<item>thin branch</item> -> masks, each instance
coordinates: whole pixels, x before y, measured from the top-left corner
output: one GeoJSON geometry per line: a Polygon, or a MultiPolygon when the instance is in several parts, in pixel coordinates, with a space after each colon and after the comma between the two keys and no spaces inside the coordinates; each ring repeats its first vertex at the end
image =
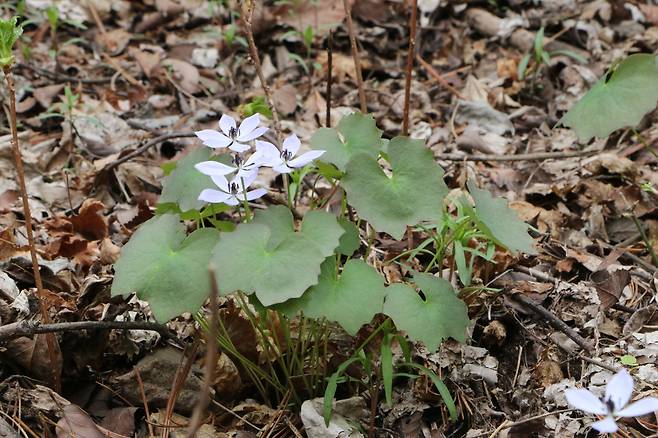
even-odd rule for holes
{"type": "Polygon", "coordinates": [[[596,150],[581,150],[583,151],[565,152],[548,152],[521,154],[507,155],[481,154],[468,155],[452,154],[448,153],[444,154],[437,154],[435,159],[446,161],[540,161],[550,159],[558,159],[580,157],[585,157],[594,155],[600,152],[596,150]]]}
{"type": "Polygon", "coordinates": [[[269,106],[272,112],[273,124],[279,147],[281,147],[283,138],[279,118],[274,101],[271,90],[264,75],[260,58],[254,37],[252,22],[255,5],[255,0],[247,0],[246,13],[244,16],[244,21],[247,37],[250,55],[256,68],[257,74],[269,106]]]}
{"type": "Polygon", "coordinates": [[[541,305],[536,303],[525,295],[521,294],[509,294],[511,299],[527,307],[542,317],[554,328],[561,331],[570,338],[583,349],[589,352],[593,351],[594,347],[585,339],[577,333],[563,321],[560,319],[547,309],[541,305]]]}
{"type": "Polygon", "coordinates": [[[433,66],[432,66],[421,57],[420,54],[416,54],[416,59],[427,72],[428,74],[459,99],[464,99],[460,92],[448,83],[441,74],[436,71],[433,66]]]}
{"type": "Polygon", "coordinates": [[[164,134],[152,139],[134,151],[108,164],[104,169],[104,171],[109,171],[115,169],[120,165],[142,154],[152,147],[164,141],[176,138],[188,138],[196,136],[194,132],[171,132],[173,133],[164,134]]]}
{"type": "Polygon", "coordinates": [[[347,24],[351,47],[351,50],[355,66],[360,104],[360,109],[363,114],[367,113],[366,97],[365,94],[362,74],[360,57],[357,45],[353,22],[351,12],[351,8],[349,4],[349,0],[343,0],[343,3],[347,20],[347,24]]]}
{"type": "Polygon", "coordinates": [[[219,294],[216,276],[211,268],[209,272],[211,284],[211,288],[210,301],[209,305],[211,313],[210,325],[206,334],[206,348],[204,380],[200,395],[191,420],[188,427],[187,438],[194,438],[199,428],[201,427],[204,416],[210,402],[210,389],[213,384],[217,365],[218,343],[219,310],[218,299],[219,294]]]}
{"type": "MultiPolygon", "coordinates": [[[[36,245],[32,225],[32,218],[25,178],[22,156],[18,140],[16,104],[14,80],[10,65],[4,67],[5,80],[7,84],[10,104],[10,127],[12,138],[12,149],[16,166],[17,178],[21,195],[25,225],[33,271],[37,291],[39,311],[44,324],[52,322],[45,303],[45,296],[41,274],[36,249],[36,245]]],[[[51,383],[55,391],[59,392],[61,388],[61,381],[55,365],[58,361],[58,356],[61,354],[53,334],[46,334],[47,349],[51,367],[51,383]]]]}
{"type": "Polygon", "coordinates": [[[175,339],[175,337],[167,327],[158,323],[143,321],[84,321],[53,323],[43,324],[37,321],[29,321],[25,320],[0,326],[0,339],[3,340],[23,336],[30,336],[36,334],[61,332],[68,331],[91,330],[108,330],[112,329],[127,330],[148,330],[155,331],[167,338],[175,339]]]}
{"type": "Polygon", "coordinates": [[[403,124],[402,135],[406,137],[409,133],[410,123],[409,106],[410,108],[411,83],[416,40],[417,24],[417,0],[411,0],[411,6],[412,10],[411,12],[409,28],[409,41],[406,68],[403,116],[403,124]]]}

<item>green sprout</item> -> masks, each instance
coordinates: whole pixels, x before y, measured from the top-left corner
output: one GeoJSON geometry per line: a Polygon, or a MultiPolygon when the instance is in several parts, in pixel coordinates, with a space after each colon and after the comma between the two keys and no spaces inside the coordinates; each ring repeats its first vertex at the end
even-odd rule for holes
{"type": "Polygon", "coordinates": [[[15,43],[21,36],[23,31],[22,27],[18,23],[18,17],[15,16],[10,19],[4,20],[0,19],[0,66],[6,70],[14,63],[15,59],[13,53],[13,47],[15,43]]]}
{"type": "Polygon", "coordinates": [[[564,55],[572,58],[581,63],[586,63],[587,59],[572,51],[568,50],[564,50],[546,51],[544,47],[544,27],[541,27],[535,37],[532,52],[525,54],[520,63],[519,63],[517,75],[520,80],[525,79],[531,59],[534,64],[533,79],[533,83],[543,65],[549,66],[553,56],[560,55],[564,55]]]}

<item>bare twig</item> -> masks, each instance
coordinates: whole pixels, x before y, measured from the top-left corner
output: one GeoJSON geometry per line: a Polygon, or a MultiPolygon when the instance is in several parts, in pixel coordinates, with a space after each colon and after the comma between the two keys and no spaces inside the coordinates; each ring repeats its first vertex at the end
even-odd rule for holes
{"type": "Polygon", "coordinates": [[[249,48],[250,55],[256,68],[257,74],[269,106],[272,112],[273,124],[279,147],[282,147],[282,135],[279,117],[276,108],[270,87],[269,86],[264,75],[260,58],[254,37],[252,22],[255,5],[255,0],[248,0],[246,7],[246,14],[244,14],[244,22],[249,48]]]}
{"type": "Polygon", "coordinates": [[[561,331],[570,338],[583,349],[589,352],[593,351],[594,347],[585,339],[577,333],[563,321],[560,319],[547,309],[541,305],[534,302],[533,300],[522,294],[509,294],[510,298],[525,306],[544,318],[554,328],[561,331]]]}
{"type": "Polygon", "coordinates": [[[459,91],[449,84],[441,74],[436,71],[432,65],[427,62],[417,53],[416,58],[421,65],[427,72],[427,73],[455,96],[460,99],[463,99],[463,97],[459,91]]]}
{"type": "MultiPolygon", "coordinates": [[[[562,410],[548,412],[530,417],[525,419],[514,422],[508,422],[496,428],[495,432],[499,432],[502,430],[521,425],[549,416],[564,413],[571,412],[575,409],[564,409],[562,410]]],[[[473,438],[479,438],[489,436],[496,436],[491,434],[491,432],[486,432],[473,436],[473,438]]]]}
{"type": "Polygon", "coordinates": [[[16,69],[26,69],[31,71],[40,76],[44,76],[53,80],[69,82],[78,82],[84,84],[101,84],[110,83],[112,80],[112,76],[98,78],[96,79],[81,78],[60,73],[44,69],[27,64],[21,63],[17,63],[15,66],[16,69]]]}
{"type": "Polygon", "coordinates": [[[187,438],[194,438],[198,430],[201,426],[204,415],[210,402],[210,389],[213,384],[217,365],[219,312],[218,305],[218,298],[219,294],[216,277],[213,270],[210,269],[211,292],[209,305],[211,313],[210,325],[206,334],[206,353],[205,357],[204,384],[187,431],[187,438]]]}
{"type": "Polygon", "coordinates": [[[104,169],[104,171],[109,171],[115,169],[120,165],[142,154],[152,147],[164,141],[176,138],[186,138],[195,137],[195,132],[171,132],[173,133],[164,134],[150,140],[146,143],[132,152],[108,164],[104,169]]]}
{"type": "Polygon", "coordinates": [[[171,422],[174,412],[175,405],[180,393],[194,363],[199,344],[198,339],[194,344],[186,348],[173,381],[172,386],[166,406],[165,411],[165,417],[163,422],[164,430],[162,434],[162,438],[169,438],[171,427],[171,422]]]}
{"type": "Polygon", "coordinates": [[[61,332],[66,331],[89,330],[107,330],[111,329],[128,330],[148,330],[155,331],[167,338],[176,338],[166,326],[156,323],[144,321],[84,321],[53,323],[42,324],[37,321],[21,321],[0,326],[0,339],[3,340],[23,336],[29,336],[37,334],[61,332]]]}
{"type": "Polygon", "coordinates": [[[550,159],[558,159],[580,157],[584,157],[596,154],[600,152],[595,150],[581,150],[583,151],[565,152],[551,152],[533,153],[509,155],[479,154],[470,155],[450,154],[451,153],[435,155],[438,160],[451,161],[540,161],[550,159]]]}
{"type": "Polygon", "coordinates": [[[362,74],[360,57],[357,45],[354,27],[351,12],[351,8],[349,4],[349,0],[343,0],[347,23],[348,30],[350,41],[352,54],[355,66],[360,104],[360,109],[363,114],[367,113],[366,97],[365,94],[362,74]]]}
{"type": "Polygon", "coordinates": [[[332,70],[333,68],[333,28],[329,32],[328,40],[327,53],[328,57],[327,68],[327,76],[326,99],[326,120],[325,127],[331,127],[331,106],[333,74],[332,70]]]}
{"type": "Polygon", "coordinates": [[[409,41],[407,57],[405,81],[404,103],[403,112],[403,122],[402,135],[407,136],[409,133],[410,124],[409,115],[412,73],[416,41],[417,19],[417,0],[411,0],[411,11],[409,29],[409,41]]]}
{"type": "Polygon", "coordinates": [[[150,420],[150,412],[146,396],[142,378],[138,366],[133,367],[138,384],[142,400],[144,407],[146,418],[146,422],[149,433],[149,438],[153,438],[155,436],[154,432],[153,427],[150,420]]]}
{"type": "MultiPolygon", "coordinates": [[[[25,225],[28,241],[29,249],[37,292],[39,309],[41,317],[44,323],[50,323],[51,321],[45,302],[45,296],[39,264],[36,251],[36,245],[32,225],[32,219],[27,190],[21,151],[18,140],[16,106],[15,89],[13,77],[10,65],[4,67],[5,80],[7,84],[10,104],[10,128],[12,136],[12,149],[16,166],[17,176],[22,202],[25,225]]],[[[51,367],[51,383],[54,390],[59,393],[61,387],[61,381],[55,365],[58,361],[59,350],[54,335],[49,333],[46,337],[47,349],[51,367]]]]}

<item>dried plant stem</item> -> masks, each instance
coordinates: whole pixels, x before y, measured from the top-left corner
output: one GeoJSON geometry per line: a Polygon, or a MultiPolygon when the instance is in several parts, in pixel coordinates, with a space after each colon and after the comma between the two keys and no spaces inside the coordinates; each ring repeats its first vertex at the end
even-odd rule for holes
{"type": "Polygon", "coordinates": [[[367,113],[366,97],[365,94],[362,74],[360,57],[357,45],[353,22],[351,12],[351,8],[349,4],[349,0],[343,0],[347,23],[349,37],[350,39],[351,50],[355,66],[360,104],[360,109],[363,114],[367,113]]]}
{"type": "MultiPolygon", "coordinates": [[[[16,165],[17,177],[22,200],[24,219],[33,271],[37,292],[40,313],[42,319],[45,324],[52,323],[45,303],[45,297],[41,275],[36,250],[36,246],[32,226],[32,222],[31,211],[29,203],[22,157],[18,140],[15,89],[13,75],[9,66],[3,68],[8,89],[10,108],[10,126],[12,138],[12,149],[16,165]]],[[[52,387],[56,392],[60,392],[61,386],[60,377],[57,373],[58,351],[53,333],[46,333],[46,338],[48,353],[52,371],[51,380],[52,387]]]]}
{"type": "Polygon", "coordinates": [[[211,292],[209,305],[211,314],[210,325],[206,334],[205,377],[205,381],[191,420],[187,432],[187,438],[194,438],[198,430],[201,426],[204,415],[210,402],[210,388],[214,383],[217,363],[218,346],[219,314],[218,298],[219,294],[216,277],[213,270],[210,270],[211,292]]]}
{"type": "Polygon", "coordinates": [[[255,0],[247,0],[246,13],[244,16],[244,21],[246,34],[249,48],[249,52],[257,72],[257,74],[269,106],[272,111],[273,122],[275,134],[280,147],[282,142],[282,135],[279,117],[276,108],[269,85],[268,85],[263,72],[260,58],[254,37],[252,22],[255,5],[255,0]]]}
{"type": "Polygon", "coordinates": [[[417,23],[417,0],[411,0],[411,12],[409,28],[410,28],[405,80],[405,88],[403,114],[403,124],[402,135],[406,136],[409,134],[410,120],[409,109],[410,105],[411,83],[416,41],[417,23]]]}
{"type": "Polygon", "coordinates": [[[327,76],[326,99],[326,120],[325,127],[331,127],[331,100],[332,96],[333,68],[333,29],[329,31],[328,40],[327,53],[328,57],[327,68],[327,76]]]}

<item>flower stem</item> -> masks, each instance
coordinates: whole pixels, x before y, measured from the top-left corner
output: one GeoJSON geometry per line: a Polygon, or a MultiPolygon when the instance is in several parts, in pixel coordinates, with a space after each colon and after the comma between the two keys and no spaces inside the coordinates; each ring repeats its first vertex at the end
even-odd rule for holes
{"type": "Polygon", "coordinates": [[[245,211],[245,222],[249,222],[251,220],[252,216],[251,210],[248,203],[247,193],[245,184],[244,180],[245,179],[241,177],[240,179],[244,196],[243,204],[245,211]]]}

